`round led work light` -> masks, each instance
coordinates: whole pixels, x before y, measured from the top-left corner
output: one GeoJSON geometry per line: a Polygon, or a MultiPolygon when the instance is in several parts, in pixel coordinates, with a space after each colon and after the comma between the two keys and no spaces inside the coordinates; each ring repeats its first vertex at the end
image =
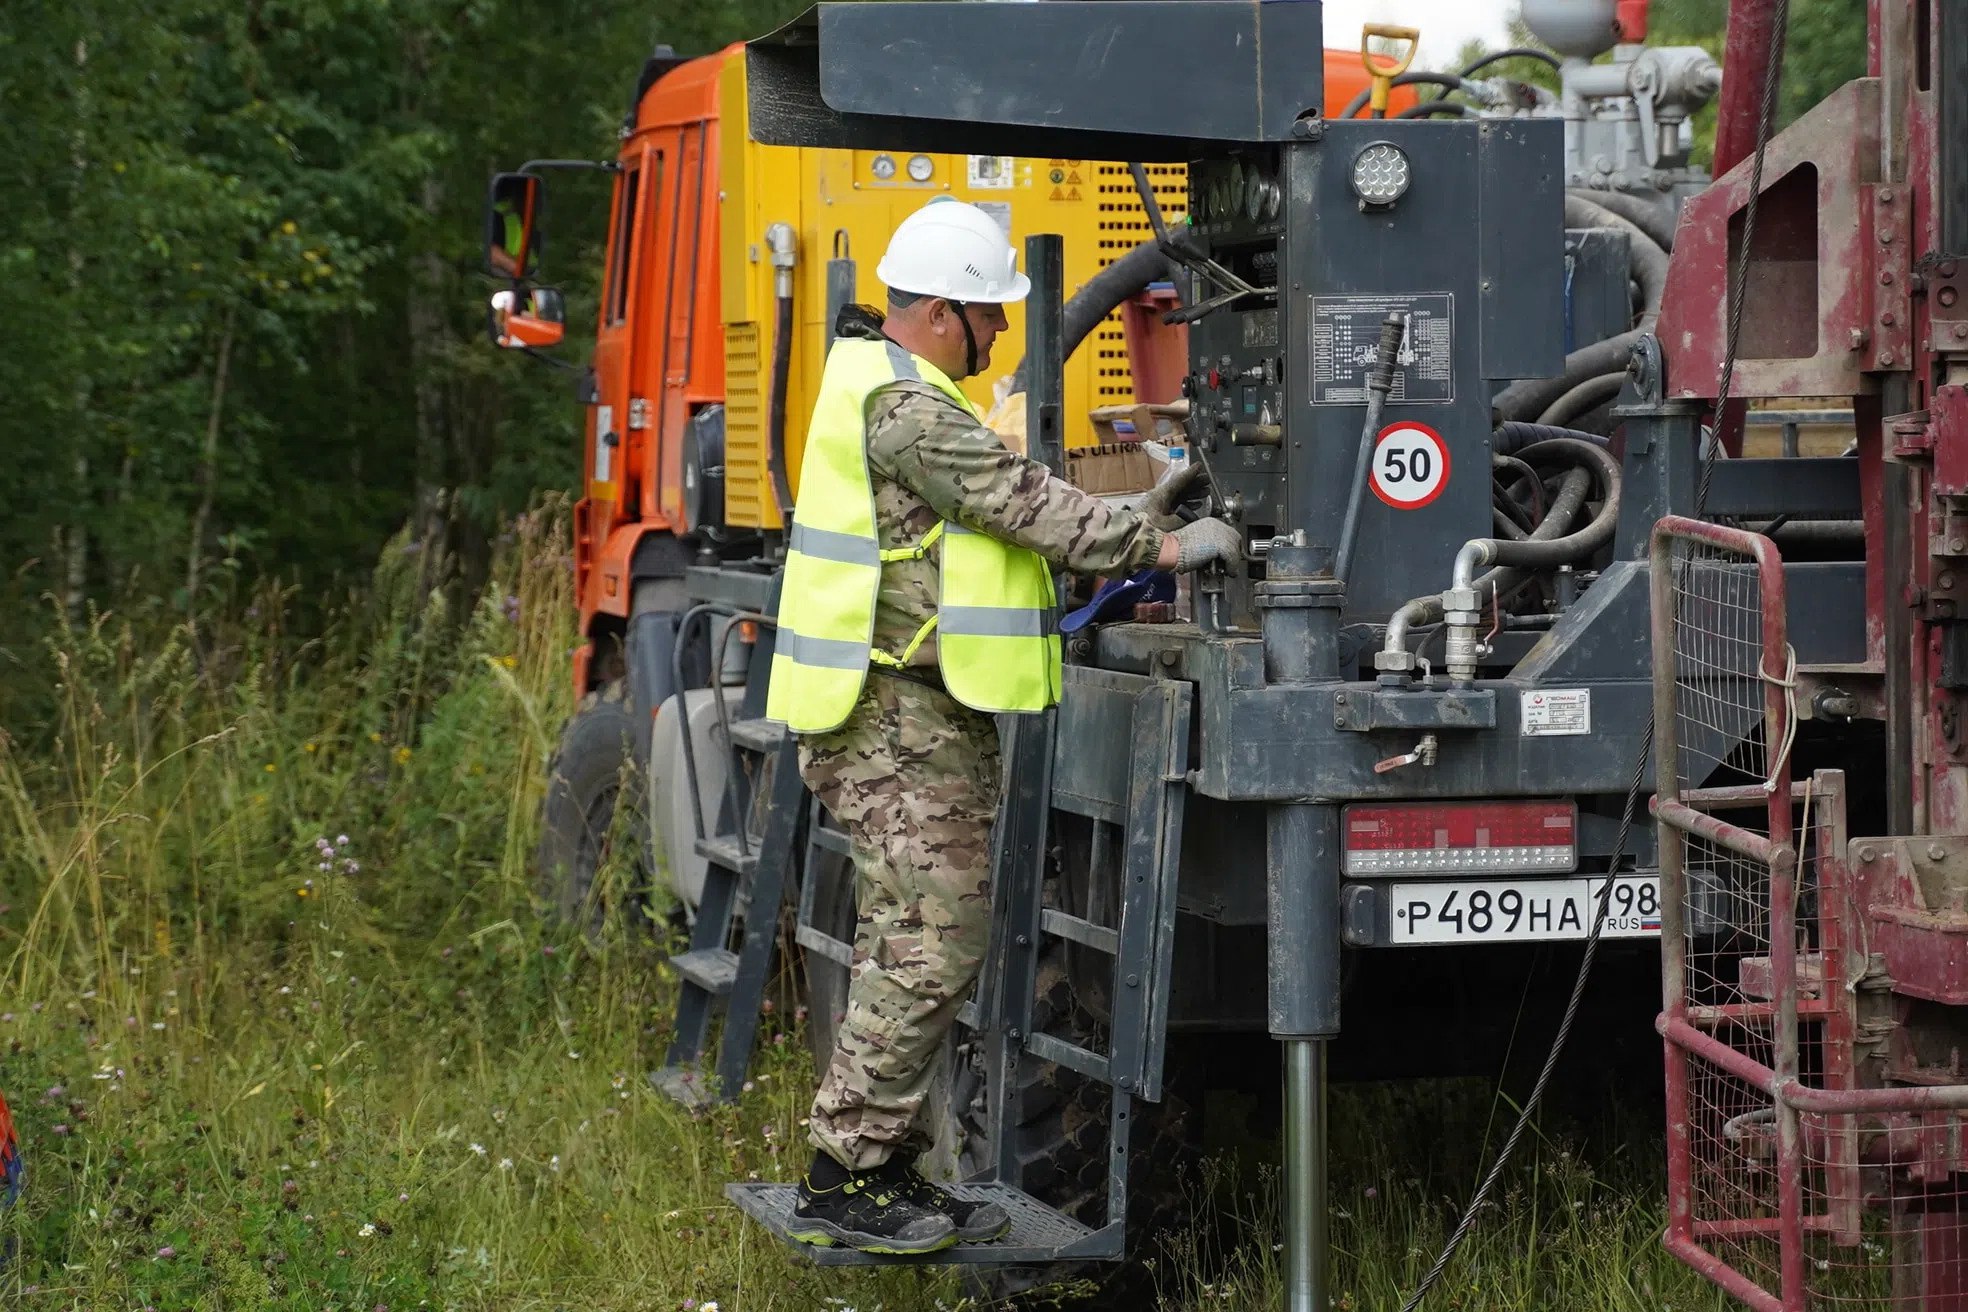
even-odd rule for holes
{"type": "Polygon", "coordinates": [[[1351,174],[1351,184],[1357,196],[1367,205],[1382,206],[1392,205],[1408,190],[1412,175],[1408,158],[1398,147],[1381,141],[1367,146],[1355,157],[1351,174]]]}

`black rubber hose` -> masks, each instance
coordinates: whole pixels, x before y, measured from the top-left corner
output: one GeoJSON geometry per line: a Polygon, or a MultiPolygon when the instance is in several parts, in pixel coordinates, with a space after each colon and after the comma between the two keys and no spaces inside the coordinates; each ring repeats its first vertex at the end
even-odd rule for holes
{"type": "Polygon", "coordinates": [[[1392,116],[1396,119],[1413,119],[1440,116],[1466,117],[1469,112],[1468,108],[1459,102],[1438,99],[1421,102],[1392,116]]]}
{"type": "MultiPolygon", "coordinates": [[[[1587,558],[1612,540],[1618,519],[1621,479],[1619,464],[1606,449],[1591,442],[1568,436],[1537,442],[1523,449],[1520,456],[1528,462],[1541,458],[1561,458],[1595,473],[1602,497],[1600,508],[1586,527],[1557,538],[1519,542],[1493,540],[1489,561],[1511,569],[1548,569],[1587,558]]],[[[1559,502],[1555,498],[1552,518],[1556,517],[1559,502]]]]}
{"type": "Polygon", "coordinates": [[[1517,421],[1499,424],[1492,436],[1492,450],[1494,455],[1503,457],[1520,456],[1525,448],[1545,441],[1566,439],[1588,443],[1603,449],[1608,446],[1608,439],[1599,435],[1571,428],[1517,421]]]}
{"type": "Polygon", "coordinates": [[[1578,198],[1627,220],[1645,233],[1650,240],[1669,253],[1673,250],[1675,227],[1673,217],[1665,211],[1635,196],[1620,192],[1580,188],[1567,191],[1567,195],[1578,198]]]}
{"type": "MultiPolygon", "coordinates": [[[[1528,464],[1508,454],[1496,453],[1492,456],[1493,479],[1508,474],[1515,474],[1523,479],[1531,502],[1528,508],[1529,518],[1528,523],[1534,525],[1543,519],[1545,511],[1542,479],[1528,464]]],[[[1514,493],[1508,493],[1515,504],[1516,498],[1514,493]]]]}
{"type": "MultiPolygon", "coordinates": [[[[1088,280],[1067,300],[1063,308],[1064,329],[1063,356],[1069,358],[1085,338],[1121,304],[1151,283],[1171,277],[1171,261],[1153,239],[1139,245],[1088,280]]],[[[1010,391],[1014,394],[1027,390],[1029,383],[1029,364],[1022,357],[1012,376],[1010,391]]]]}
{"type": "Polygon", "coordinates": [[[1588,414],[1616,398],[1628,378],[1624,370],[1597,376],[1580,383],[1551,404],[1536,420],[1539,425],[1571,426],[1582,415],[1588,414]]]}
{"type": "Polygon", "coordinates": [[[1532,58],[1542,61],[1555,70],[1561,69],[1561,62],[1558,56],[1551,52],[1531,47],[1511,47],[1482,56],[1460,70],[1459,76],[1465,79],[1484,68],[1501,61],[1513,58],[1532,58]]]}
{"type": "MultiPolygon", "coordinates": [[[[1526,581],[1526,571],[1552,568],[1584,559],[1611,541],[1617,523],[1621,486],[1619,464],[1610,454],[1586,437],[1563,436],[1534,442],[1519,453],[1527,462],[1538,457],[1552,457],[1570,463],[1546,516],[1525,542],[1483,539],[1491,568],[1474,578],[1473,585],[1478,594],[1493,591],[1502,597],[1526,581]],[[1567,532],[1597,482],[1601,500],[1600,509],[1590,523],[1575,532],[1567,532]]],[[[1413,599],[1400,608],[1410,631],[1440,621],[1443,613],[1439,594],[1413,599]]]]}
{"type": "Polygon", "coordinates": [[[1604,227],[1625,231],[1630,239],[1631,276],[1641,285],[1642,310],[1634,328],[1650,330],[1658,314],[1665,286],[1669,263],[1666,251],[1635,223],[1575,193],[1568,193],[1565,200],[1565,221],[1568,227],[1604,227]]]}
{"type": "MultiPolygon", "coordinates": [[[[1594,480],[1585,468],[1575,467],[1566,472],[1545,518],[1526,539],[1526,543],[1568,541],[1567,530],[1587,499],[1594,480]]],[[[1439,593],[1410,600],[1399,610],[1406,614],[1409,631],[1441,622],[1444,614],[1439,593]]],[[[1496,566],[1473,578],[1473,587],[1479,595],[1494,590],[1499,597],[1524,582],[1523,572],[1509,567],[1496,566]]]]}
{"type": "Polygon", "coordinates": [[[1580,383],[1594,377],[1625,370],[1633,347],[1645,334],[1635,329],[1579,349],[1567,356],[1562,372],[1550,378],[1514,382],[1497,394],[1493,404],[1494,417],[1501,422],[1522,421],[1543,413],[1550,405],[1580,383]]]}
{"type": "MultiPolygon", "coordinates": [[[[1419,84],[1440,86],[1446,91],[1457,91],[1461,89],[1462,79],[1450,74],[1427,72],[1409,72],[1394,78],[1390,85],[1395,87],[1419,84]]],[[[1358,93],[1336,117],[1343,119],[1352,119],[1367,105],[1371,96],[1371,86],[1358,93]]]]}
{"type": "Polygon", "coordinates": [[[793,297],[778,296],[775,346],[770,384],[768,421],[771,481],[783,526],[790,526],[794,508],[794,502],[787,465],[787,412],[793,333],[793,297]]]}

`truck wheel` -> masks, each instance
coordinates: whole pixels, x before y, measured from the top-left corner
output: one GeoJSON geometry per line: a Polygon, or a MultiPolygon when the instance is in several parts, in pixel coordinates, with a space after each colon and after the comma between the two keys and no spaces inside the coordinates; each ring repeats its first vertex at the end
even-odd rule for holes
{"type": "Polygon", "coordinates": [[[617,679],[586,695],[566,723],[549,767],[535,867],[540,894],[559,917],[596,933],[613,917],[643,919],[647,909],[650,873],[642,817],[640,773],[634,750],[636,724],[624,679],[617,679]],[[629,833],[638,835],[625,881],[600,880],[613,854],[618,806],[624,799],[631,810],[629,833]]]}
{"type": "MultiPolygon", "coordinates": [[[[1200,1162],[1200,1119],[1183,1099],[1165,1087],[1163,1102],[1138,1104],[1131,1142],[1127,1228],[1128,1261],[1060,1264],[1045,1267],[973,1268],[974,1294],[996,1300],[1016,1300],[1060,1285],[1097,1293],[1102,1305],[1148,1304],[1155,1296],[1150,1269],[1141,1259],[1157,1254],[1157,1236],[1183,1226],[1194,1204],[1184,1180],[1200,1162]]],[[[1070,1070],[1027,1056],[1019,1070],[1018,1156],[1025,1191],[1088,1226],[1104,1225],[1110,1119],[1107,1087],[1070,1070]]],[[[988,1079],[983,1039],[961,1034],[952,1064],[947,1108],[959,1179],[989,1171],[996,1153],[990,1138],[988,1079]]],[[[1061,944],[1049,944],[1038,972],[1033,1028],[1097,1047],[1105,1040],[1100,1025],[1074,994],[1061,944]]],[[[1040,1295],[1050,1305],[1057,1292],[1040,1295]]]]}

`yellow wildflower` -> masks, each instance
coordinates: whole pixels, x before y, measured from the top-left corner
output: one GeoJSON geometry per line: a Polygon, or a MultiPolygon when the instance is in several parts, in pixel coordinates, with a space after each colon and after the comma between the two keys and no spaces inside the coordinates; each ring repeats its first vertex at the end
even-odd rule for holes
{"type": "Polygon", "coordinates": [[[400,746],[395,749],[393,754],[395,761],[399,764],[405,764],[412,758],[412,750],[407,746],[400,746]]]}

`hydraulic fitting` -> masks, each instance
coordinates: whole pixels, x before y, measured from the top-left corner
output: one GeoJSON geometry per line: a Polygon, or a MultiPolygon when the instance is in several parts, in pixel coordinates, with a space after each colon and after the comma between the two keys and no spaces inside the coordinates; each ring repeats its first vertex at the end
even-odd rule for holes
{"type": "Polygon", "coordinates": [[[797,259],[797,234],[792,225],[784,222],[776,222],[768,227],[765,237],[775,275],[775,295],[781,299],[793,295],[793,272],[797,259]]]}

